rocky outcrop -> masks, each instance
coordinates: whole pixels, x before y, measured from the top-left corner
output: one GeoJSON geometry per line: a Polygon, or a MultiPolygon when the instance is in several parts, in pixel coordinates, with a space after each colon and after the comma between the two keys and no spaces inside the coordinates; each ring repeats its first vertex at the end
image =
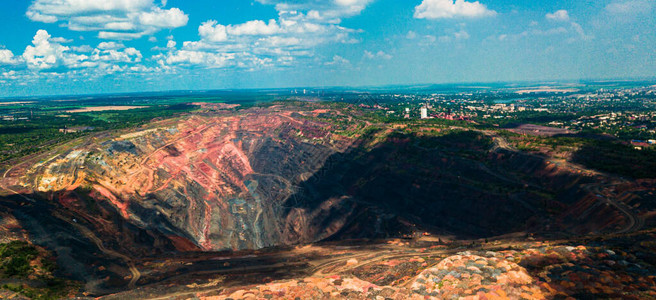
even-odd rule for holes
{"type": "Polygon", "coordinates": [[[600,180],[568,171],[541,158],[507,150],[492,151],[490,137],[477,131],[453,130],[434,136],[406,134],[384,126],[375,127],[340,110],[318,104],[306,108],[278,106],[229,112],[219,110],[156,122],[140,129],[113,135],[104,133],[49,159],[36,163],[21,177],[22,189],[57,204],[67,218],[97,234],[106,246],[141,256],[153,251],[199,251],[253,249],[315,242],[328,239],[407,237],[417,230],[430,231],[458,238],[484,238],[519,232],[537,233],[549,231],[577,234],[617,229],[627,223],[625,216],[613,207],[603,206],[583,185],[600,180]]]}
{"type": "Polygon", "coordinates": [[[297,185],[320,169],[328,157],[347,148],[349,140],[331,133],[329,124],[309,121],[299,114],[292,118],[291,112],[278,112],[274,109],[253,110],[241,114],[226,116],[192,116],[176,122],[163,122],[157,126],[79,147],[46,164],[37,165],[31,170],[24,183],[79,214],[81,218],[102,227],[96,215],[98,203],[103,203],[115,208],[121,218],[145,230],[154,231],[170,236],[175,245],[183,249],[192,244],[203,250],[238,249],[250,249],[322,239],[322,234],[302,237],[284,236],[287,226],[304,226],[305,213],[284,215],[283,202],[296,191],[297,185]]]}

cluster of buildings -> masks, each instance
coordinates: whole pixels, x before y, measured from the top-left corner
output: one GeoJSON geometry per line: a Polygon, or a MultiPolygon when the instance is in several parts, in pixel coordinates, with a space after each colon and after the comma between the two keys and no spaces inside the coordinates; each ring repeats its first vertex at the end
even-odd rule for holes
{"type": "Polygon", "coordinates": [[[643,149],[651,147],[656,146],[656,140],[652,139],[644,141],[642,140],[633,140],[631,141],[631,145],[634,146],[634,149],[639,150],[643,150],[643,149]]]}
{"type": "Polygon", "coordinates": [[[0,118],[4,121],[11,121],[9,122],[18,121],[24,121],[29,120],[29,117],[17,117],[13,115],[5,115],[0,118]]]}
{"type": "MultiPolygon", "coordinates": [[[[379,94],[375,96],[375,105],[368,106],[386,111],[387,115],[408,119],[432,119],[437,118],[451,120],[516,119],[520,122],[526,122],[524,117],[540,115],[548,121],[540,124],[577,131],[590,130],[615,136],[627,142],[632,142],[640,147],[655,146],[652,142],[656,137],[656,86],[629,88],[593,88],[569,89],[565,92],[538,92],[531,94],[519,94],[511,89],[493,92],[442,94],[409,93],[405,94],[379,94]],[[549,115],[557,116],[556,121],[549,122],[549,115]]],[[[365,98],[369,99],[373,96],[367,94],[365,98]]]]}

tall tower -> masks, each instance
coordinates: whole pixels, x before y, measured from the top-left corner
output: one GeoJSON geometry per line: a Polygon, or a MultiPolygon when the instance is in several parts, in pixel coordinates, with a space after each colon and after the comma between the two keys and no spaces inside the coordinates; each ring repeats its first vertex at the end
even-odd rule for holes
{"type": "Polygon", "coordinates": [[[427,107],[422,107],[421,110],[421,119],[428,119],[428,111],[427,107]]]}

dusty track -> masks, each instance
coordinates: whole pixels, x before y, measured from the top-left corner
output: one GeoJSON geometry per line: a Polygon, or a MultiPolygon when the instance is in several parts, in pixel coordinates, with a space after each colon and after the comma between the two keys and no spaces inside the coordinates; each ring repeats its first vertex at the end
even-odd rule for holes
{"type": "Polygon", "coordinates": [[[131,279],[128,285],[128,289],[134,289],[138,280],[140,279],[141,275],[140,271],[136,267],[132,261],[132,259],[125,255],[115,251],[105,248],[101,239],[96,236],[92,231],[76,222],[74,222],[63,216],[55,212],[54,216],[66,222],[74,227],[87,238],[91,240],[103,254],[105,254],[111,257],[118,258],[122,260],[127,264],[129,269],[131,273],[131,279]]]}
{"type": "MultiPolygon", "coordinates": [[[[551,163],[562,168],[578,171],[584,173],[608,178],[610,183],[599,182],[585,185],[584,188],[591,193],[592,193],[602,202],[613,206],[627,217],[628,223],[626,227],[615,232],[615,234],[623,234],[635,232],[641,230],[644,225],[644,220],[633,210],[619,200],[605,195],[602,191],[606,188],[611,188],[619,182],[626,182],[626,180],[613,175],[586,168],[582,166],[566,160],[557,160],[550,158],[540,157],[551,163]]],[[[483,133],[493,138],[494,144],[492,151],[497,151],[500,149],[517,152],[517,150],[511,146],[505,138],[497,135],[494,132],[486,131],[483,133]]]]}

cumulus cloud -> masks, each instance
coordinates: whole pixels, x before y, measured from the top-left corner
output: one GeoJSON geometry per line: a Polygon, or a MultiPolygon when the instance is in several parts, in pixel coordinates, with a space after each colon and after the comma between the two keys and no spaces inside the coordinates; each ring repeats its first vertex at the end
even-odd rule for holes
{"type": "Polygon", "coordinates": [[[165,59],[166,64],[170,65],[177,64],[203,65],[212,68],[219,68],[227,66],[230,62],[235,56],[234,54],[220,53],[214,53],[203,51],[184,50],[180,50],[170,54],[165,59]]]}
{"type": "Polygon", "coordinates": [[[483,4],[477,1],[473,2],[469,2],[464,0],[438,0],[423,0],[423,2],[415,8],[414,17],[420,19],[437,19],[460,18],[475,18],[493,16],[497,14],[495,11],[489,9],[483,4]]]}
{"type": "Polygon", "coordinates": [[[6,63],[15,65],[11,71],[14,77],[37,79],[41,77],[56,78],[82,78],[87,79],[120,72],[127,74],[134,73],[138,70],[146,71],[161,70],[160,68],[148,68],[139,64],[144,58],[140,51],[134,48],[126,48],[122,43],[110,42],[102,42],[95,48],[85,45],[68,47],[60,43],[63,39],[51,36],[46,30],[38,30],[32,41],[32,45],[26,47],[22,55],[17,57],[7,50],[0,50],[0,65],[6,63]]]}
{"type": "Polygon", "coordinates": [[[129,63],[140,62],[143,56],[142,56],[141,52],[134,48],[127,48],[121,51],[115,49],[103,50],[99,49],[95,49],[92,54],[90,58],[93,61],[103,61],[110,62],[114,63],[119,62],[129,63]]]}
{"type": "Polygon", "coordinates": [[[74,67],[78,65],[83,60],[87,58],[85,55],[80,55],[69,52],[69,48],[60,44],[53,40],[50,34],[44,30],[38,30],[33,39],[31,46],[27,46],[22,56],[26,63],[28,68],[39,70],[56,68],[61,66],[74,67]]]}
{"type": "Polygon", "coordinates": [[[200,40],[183,42],[180,49],[160,55],[157,59],[161,65],[188,64],[211,68],[232,66],[249,69],[273,66],[289,66],[300,58],[312,56],[315,47],[330,43],[351,43],[358,42],[352,36],[359,31],[340,26],[343,18],[355,15],[362,11],[371,0],[333,0],[329,1],[309,0],[290,0],[286,1],[270,0],[256,0],[264,4],[273,5],[278,12],[278,18],[267,20],[253,20],[238,24],[221,24],[215,20],[209,20],[202,23],[197,30],[200,40]]]}
{"type": "Polygon", "coordinates": [[[226,26],[219,24],[217,24],[218,22],[214,20],[204,22],[199,28],[198,31],[201,38],[208,41],[213,42],[222,42],[227,40],[227,33],[226,26]]]}
{"type": "Polygon", "coordinates": [[[0,65],[13,65],[18,63],[18,60],[10,50],[2,49],[0,49],[0,65]]]}
{"type": "Polygon", "coordinates": [[[188,16],[178,8],[163,9],[150,0],[35,0],[29,7],[26,13],[27,17],[34,21],[48,23],[58,23],[74,31],[98,31],[98,37],[104,39],[115,39],[126,40],[139,38],[145,35],[149,35],[163,29],[170,29],[185,26],[188,21],[188,16]]]}
{"type": "MultiPolygon", "coordinates": [[[[589,40],[593,38],[593,37],[586,34],[582,26],[578,23],[572,20],[567,10],[559,10],[553,13],[548,13],[545,17],[549,20],[557,22],[566,22],[570,23],[571,28],[573,32],[577,35],[579,39],[584,40],[589,40]]],[[[564,27],[559,27],[551,30],[557,30],[558,33],[567,31],[564,27]]],[[[577,38],[570,38],[569,41],[575,41],[577,38]]]]}
{"type": "Polygon", "coordinates": [[[569,14],[567,10],[558,10],[557,12],[551,13],[546,14],[546,18],[550,20],[557,21],[566,22],[570,20],[570,18],[569,14]]]}

